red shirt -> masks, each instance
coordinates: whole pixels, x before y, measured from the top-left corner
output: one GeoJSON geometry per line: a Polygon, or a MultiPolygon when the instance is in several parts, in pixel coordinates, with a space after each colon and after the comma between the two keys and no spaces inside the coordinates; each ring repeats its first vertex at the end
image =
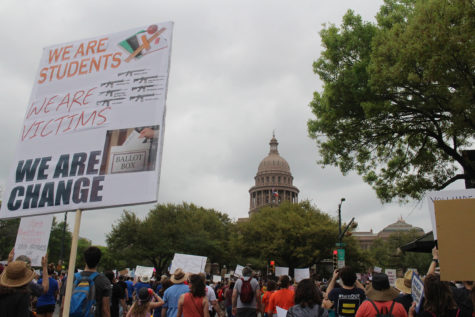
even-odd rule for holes
{"type": "MultiPolygon", "coordinates": [[[[356,313],[355,317],[372,317],[376,316],[376,311],[374,307],[369,300],[365,300],[359,307],[356,313]]],[[[392,314],[395,317],[408,317],[407,313],[402,304],[396,302],[393,307],[392,314]]],[[[389,301],[383,302],[373,301],[380,312],[382,307],[386,307],[389,312],[389,310],[393,301],[389,301]]]]}

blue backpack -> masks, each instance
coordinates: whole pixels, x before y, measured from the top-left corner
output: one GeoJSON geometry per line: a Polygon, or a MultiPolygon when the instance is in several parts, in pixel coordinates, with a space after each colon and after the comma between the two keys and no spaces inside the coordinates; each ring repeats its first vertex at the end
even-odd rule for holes
{"type": "Polygon", "coordinates": [[[100,274],[95,272],[88,276],[84,276],[79,272],[74,275],[74,282],[70,306],[70,317],[93,317],[95,312],[96,307],[95,290],[94,282],[95,278],[100,274]]]}

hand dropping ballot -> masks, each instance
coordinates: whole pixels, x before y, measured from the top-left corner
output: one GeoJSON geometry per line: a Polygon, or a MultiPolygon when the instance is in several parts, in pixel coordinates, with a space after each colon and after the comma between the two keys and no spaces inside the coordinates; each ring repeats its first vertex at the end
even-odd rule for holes
{"type": "Polygon", "coordinates": [[[109,165],[109,173],[113,174],[116,173],[122,173],[146,170],[146,165],[148,161],[151,139],[140,136],[140,133],[135,130],[133,130],[122,145],[118,146],[112,146],[109,165]]]}

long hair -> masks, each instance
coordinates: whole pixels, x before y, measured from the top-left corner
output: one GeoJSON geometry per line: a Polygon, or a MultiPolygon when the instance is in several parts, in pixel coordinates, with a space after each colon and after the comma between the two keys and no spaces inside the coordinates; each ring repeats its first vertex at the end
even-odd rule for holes
{"type": "Polygon", "coordinates": [[[192,274],[189,279],[190,285],[190,291],[193,297],[204,297],[206,294],[206,287],[201,277],[197,274],[192,274]]]}
{"type": "Polygon", "coordinates": [[[437,316],[444,317],[449,315],[449,310],[453,309],[457,307],[448,283],[440,281],[440,276],[437,274],[430,274],[425,277],[424,282],[424,295],[425,299],[424,306],[424,310],[431,312],[437,315],[437,316]]]}
{"type": "Polygon", "coordinates": [[[304,279],[299,282],[296,289],[294,299],[295,304],[300,304],[300,306],[313,308],[314,305],[317,304],[321,305],[322,301],[322,294],[316,286],[313,279],[304,279]]]}
{"type": "Polygon", "coordinates": [[[146,287],[142,287],[139,291],[137,295],[137,299],[135,302],[135,304],[132,309],[132,314],[136,316],[140,316],[145,312],[150,310],[149,305],[150,307],[150,302],[152,298],[153,297],[148,294],[148,290],[146,287]]]}

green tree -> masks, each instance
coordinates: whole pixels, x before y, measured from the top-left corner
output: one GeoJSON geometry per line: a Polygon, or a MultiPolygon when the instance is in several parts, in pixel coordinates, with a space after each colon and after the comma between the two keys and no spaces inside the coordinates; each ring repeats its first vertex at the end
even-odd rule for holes
{"type": "MultiPolygon", "coordinates": [[[[248,222],[238,223],[237,230],[238,234],[234,243],[235,252],[240,255],[239,262],[244,263],[250,263],[261,269],[265,268],[268,261],[275,260],[277,266],[286,266],[291,268],[308,267],[314,264],[318,264],[325,259],[331,259],[335,244],[338,240],[338,226],[337,221],[313,207],[306,201],[296,204],[285,202],[276,207],[264,207],[257,213],[251,216],[248,222]]],[[[358,270],[362,270],[362,265],[365,261],[360,250],[350,236],[345,239],[346,246],[346,263],[358,270]]]]}
{"type": "Polygon", "coordinates": [[[20,222],[20,218],[13,218],[15,219],[0,220],[0,259],[5,260],[7,259],[10,252],[15,245],[18,230],[20,222]]]}
{"type": "Polygon", "coordinates": [[[316,92],[310,105],[316,118],[308,121],[308,130],[311,137],[315,138],[322,157],[320,164],[338,166],[343,174],[353,170],[372,186],[381,200],[387,202],[397,198],[404,200],[411,198],[420,199],[426,191],[442,189],[457,180],[464,178],[462,167],[470,178],[475,178],[475,166],[462,156],[461,150],[470,148],[475,135],[474,74],[475,50],[473,36],[475,21],[475,7],[470,0],[451,1],[443,0],[386,0],[377,16],[377,24],[363,22],[360,16],[348,10],[340,27],[332,25],[320,31],[324,50],[312,67],[324,82],[323,94],[316,92]]]}
{"type": "Polygon", "coordinates": [[[206,256],[213,262],[227,263],[229,259],[228,244],[228,237],[232,224],[226,215],[212,209],[207,209],[191,204],[184,203],[179,205],[170,204],[164,205],[160,204],[150,211],[144,220],[138,219],[135,214],[125,211],[117,224],[113,226],[112,230],[107,236],[107,243],[112,257],[116,258],[121,267],[134,267],[138,264],[142,265],[149,264],[154,266],[158,272],[165,272],[175,253],[181,253],[206,256]]]}
{"type": "Polygon", "coordinates": [[[60,260],[61,250],[62,244],[64,249],[63,256],[63,261],[68,263],[70,253],[72,237],[71,233],[67,224],[64,232],[64,221],[58,222],[54,216],[48,245],[48,261],[51,263],[56,263],[60,260]]]}

